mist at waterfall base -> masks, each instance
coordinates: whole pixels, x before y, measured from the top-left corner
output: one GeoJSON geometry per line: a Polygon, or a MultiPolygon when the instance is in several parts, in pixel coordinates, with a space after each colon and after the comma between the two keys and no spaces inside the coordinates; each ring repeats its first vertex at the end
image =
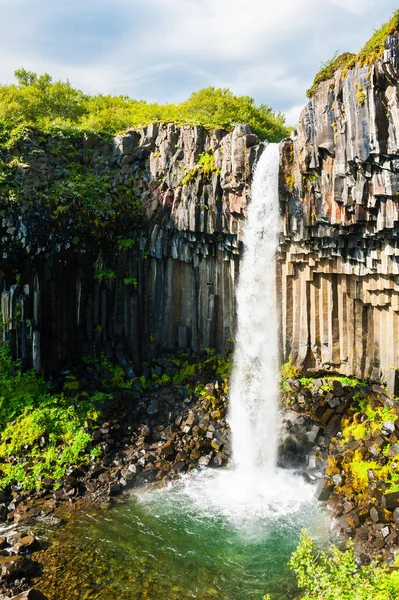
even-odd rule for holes
{"type": "Polygon", "coordinates": [[[295,597],[295,578],[286,564],[297,544],[300,530],[305,526],[320,542],[329,537],[326,517],[313,499],[313,489],[294,473],[276,468],[278,425],[277,392],[278,369],[277,358],[277,327],[275,285],[275,254],[279,224],[277,187],[278,177],[279,150],[277,145],[269,145],[260,158],[254,177],[251,202],[244,241],[245,249],[237,295],[237,329],[235,361],[229,397],[234,467],[229,470],[206,469],[183,477],[177,483],[161,489],[147,488],[133,493],[131,500],[121,504],[108,513],[85,515],[62,534],[64,545],[69,534],[72,547],[84,530],[84,540],[89,542],[90,556],[81,551],[71,564],[68,576],[69,598],[76,577],[80,594],[87,589],[91,600],[146,598],[151,600],[193,598],[200,600],[260,600],[265,593],[271,593],[273,600],[295,597]]]}

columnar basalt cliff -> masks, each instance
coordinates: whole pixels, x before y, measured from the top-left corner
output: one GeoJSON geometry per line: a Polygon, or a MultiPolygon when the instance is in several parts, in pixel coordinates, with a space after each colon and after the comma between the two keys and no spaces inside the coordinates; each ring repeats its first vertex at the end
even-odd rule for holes
{"type": "Polygon", "coordinates": [[[234,325],[234,285],[238,275],[239,246],[250,190],[251,169],[262,146],[246,125],[239,125],[230,133],[220,129],[212,133],[200,127],[156,124],[142,130],[132,131],[106,142],[97,137],[78,134],[43,136],[30,132],[24,135],[7,150],[2,150],[2,257],[1,272],[3,337],[10,343],[13,354],[38,371],[55,372],[80,357],[98,355],[103,352],[127,367],[130,362],[139,368],[142,361],[167,350],[213,347],[222,350],[229,345],[234,325]]]}
{"type": "Polygon", "coordinates": [[[281,196],[284,218],[279,270],[282,284],[282,345],[285,358],[291,357],[295,364],[309,368],[325,368],[376,380],[386,380],[392,367],[399,364],[399,96],[399,35],[395,34],[388,37],[383,57],[370,66],[356,67],[346,71],[338,70],[333,78],[320,84],[315,94],[302,112],[297,130],[283,146],[281,176],[281,196]]]}

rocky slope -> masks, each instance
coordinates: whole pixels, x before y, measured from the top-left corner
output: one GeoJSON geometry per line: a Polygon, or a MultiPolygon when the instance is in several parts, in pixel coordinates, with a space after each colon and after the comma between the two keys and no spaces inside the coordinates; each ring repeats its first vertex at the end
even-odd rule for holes
{"type": "Polygon", "coordinates": [[[309,368],[336,370],[346,374],[386,381],[391,367],[399,363],[399,248],[397,232],[399,218],[398,207],[399,179],[399,103],[398,88],[399,34],[388,36],[383,57],[370,66],[356,67],[346,71],[339,69],[333,78],[321,83],[301,114],[300,121],[291,141],[284,143],[281,174],[281,192],[284,220],[279,270],[282,284],[282,305],[281,312],[283,353],[286,359],[290,354],[295,364],[309,368]]]}

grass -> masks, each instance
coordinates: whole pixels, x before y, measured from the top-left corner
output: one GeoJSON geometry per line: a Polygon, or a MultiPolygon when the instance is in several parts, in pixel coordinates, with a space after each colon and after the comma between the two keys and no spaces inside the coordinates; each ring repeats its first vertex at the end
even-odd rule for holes
{"type": "MultiPolygon", "coordinates": [[[[336,72],[341,68],[343,77],[347,70],[353,69],[357,65],[361,67],[366,66],[370,66],[382,57],[385,47],[386,38],[399,30],[399,10],[396,10],[390,20],[375,31],[372,37],[368,40],[359,53],[355,54],[351,53],[344,53],[340,55],[335,54],[330,60],[322,64],[320,71],[316,75],[312,85],[306,92],[308,97],[313,97],[317,90],[319,85],[323,82],[333,78],[336,72]]],[[[364,106],[365,96],[363,90],[357,90],[356,94],[360,105],[364,106]]]]}
{"type": "Polygon", "coordinates": [[[8,350],[0,348],[0,387],[2,395],[0,399],[0,489],[15,481],[26,489],[40,488],[44,478],[61,479],[64,475],[68,466],[89,462],[91,446],[91,436],[84,430],[88,419],[95,419],[100,415],[96,409],[95,396],[91,398],[86,394],[77,392],[71,397],[64,394],[54,394],[42,378],[37,376],[31,371],[22,374],[18,369],[18,364],[12,362],[8,350]]]}

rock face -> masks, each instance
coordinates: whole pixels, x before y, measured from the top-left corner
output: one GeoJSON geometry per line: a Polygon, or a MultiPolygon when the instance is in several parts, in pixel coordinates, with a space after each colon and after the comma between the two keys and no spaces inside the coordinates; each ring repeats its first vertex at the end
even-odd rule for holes
{"type": "Polygon", "coordinates": [[[13,354],[38,371],[56,372],[77,357],[104,353],[127,365],[130,360],[137,366],[164,350],[214,348],[223,350],[234,333],[234,286],[237,278],[241,236],[247,210],[252,166],[263,147],[246,125],[238,125],[231,134],[221,129],[211,133],[199,127],[156,124],[104,142],[95,136],[45,137],[33,134],[23,137],[9,150],[2,149],[3,164],[13,168],[14,189],[7,196],[1,193],[2,215],[1,240],[3,260],[0,273],[3,338],[10,343],[13,354]],[[122,212],[121,223],[100,239],[95,232],[115,218],[108,205],[123,207],[130,197],[138,200],[142,221],[128,228],[129,211],[122,212]],[[88,176],[107,183],[101,205],[88,184],[89,194],[80,201],[77,193],[88,176]],[[72,212],[77,202],[83,203],[80,214],[72,212]]]}
{"type": "Polygon", "coordinates": [[[360,377],[387,380],[390,367],[399,364],[399,245],[398,241],[399,205],[399,98],[398,93],[399,35],[388,36],[383,57],[370,67],[357,67],[344,73],[340,69],[333,79],[322,83],[301,114],[299,125],[291,140],[285,141],[282,153],[281,188],[284,222],[279,268],[282,292],[281,314],[283,355],[299,366],[333,369],[360,377]]]}

